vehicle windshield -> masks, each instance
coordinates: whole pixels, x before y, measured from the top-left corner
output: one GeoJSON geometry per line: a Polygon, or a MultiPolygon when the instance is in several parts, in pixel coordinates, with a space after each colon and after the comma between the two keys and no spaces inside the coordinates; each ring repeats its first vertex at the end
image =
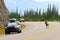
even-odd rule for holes
{"type": "Polygon", "coordinates": [[[15,20],[11,20],[8,22],[12,22],[10,23],[15,22],[15,20]]]}

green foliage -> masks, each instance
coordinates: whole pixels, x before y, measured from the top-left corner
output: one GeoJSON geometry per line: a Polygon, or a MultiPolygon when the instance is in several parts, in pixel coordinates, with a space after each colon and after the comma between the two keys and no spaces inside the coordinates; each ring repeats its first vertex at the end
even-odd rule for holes
{"type": "Polygon", "coordinates": [[[27,21],[46,21],[44,20],[53,21],[60,21],[60,15],[58,13],[58,8],[54,7],[56,6],[54,4],[52,8],[50,3],[49,5],[48,3],[48,6],[47,11],[42,10],[44,11],[42,13],[40,8],[38,11],[38,8],[35,12],[33,9],[29,10],[28,9],[24,11],[24,16],[21,16],[17,13],[19,12],[11,12],[9,15],[10,18],[16,18],[18,20],[22,17],[27,21]]]}
{"type": "Polygon", "coordinates": [[[11,12],[9,15],[9,18],[17,18],[15,19],[20,20],[20,15],[19,14],[15,12],[11,12]]]}

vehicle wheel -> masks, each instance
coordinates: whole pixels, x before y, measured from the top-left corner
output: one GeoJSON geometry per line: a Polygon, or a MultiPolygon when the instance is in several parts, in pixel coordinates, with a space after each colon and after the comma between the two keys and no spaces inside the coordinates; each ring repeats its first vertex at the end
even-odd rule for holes
{"type": "Polygon", "coordinates": [[[5,30],[5,34],[9,34],[11,33],[7,30],[5,30]]]}
{"type": "Polygon", "coordinates": [[[21,30],[20,30],[18,31],[17,32],[17,33],[21,33],[21,30]]]}

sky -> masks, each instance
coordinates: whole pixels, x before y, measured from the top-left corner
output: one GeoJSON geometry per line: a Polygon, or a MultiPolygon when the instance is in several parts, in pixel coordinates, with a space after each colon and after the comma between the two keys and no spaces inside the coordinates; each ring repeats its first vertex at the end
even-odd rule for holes
{"type": "Polygon", "coordinates": [[[44,8],[45,12],[48,6],[48,3],[52,5],[54,4],[58,9],[59,11],[59,15],[60,13],[60,1],[58,0],[4,0],[5,4],[9,11],[16,11],[16,8],[18,8],[18,12],[23,14],[24,10],[30,9],[34,9],[35,11],[38,7],[39,10],[41,7],[42,11],[44,8]]]}

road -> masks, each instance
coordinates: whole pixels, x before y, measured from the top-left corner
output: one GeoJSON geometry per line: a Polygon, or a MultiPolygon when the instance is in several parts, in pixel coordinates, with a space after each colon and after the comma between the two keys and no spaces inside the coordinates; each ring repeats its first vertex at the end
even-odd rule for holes
{"type": "Polygon", "coordinates": [[[22,33],[14,34],[6,35],[2,35],[0,36],[0,40],[60,40],[60,22],[48,22],[49,24],[49,28],[47,30],[45,25],[44,22],[25,22],[24,25],[25,23],[25,27],[26,28],[22,29],[22,33]]]}

